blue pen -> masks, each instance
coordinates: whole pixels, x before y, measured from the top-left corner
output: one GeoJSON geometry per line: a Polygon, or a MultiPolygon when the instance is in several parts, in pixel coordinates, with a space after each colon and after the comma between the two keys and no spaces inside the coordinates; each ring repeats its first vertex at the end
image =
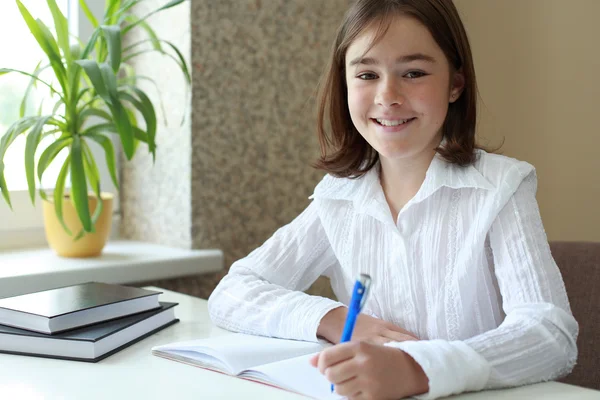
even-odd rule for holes
{"type": "MultiPolygon", "coordinates": [[[[350,341],[356,321],[356,320],[364,305],[371,285],[371,277],[367,274],[361,274],[355,283],[344,328],[340,341],[342,343],[350,341]]],[[[334,384],[331,384],[331,392],[334,392],[334,384]]]]}

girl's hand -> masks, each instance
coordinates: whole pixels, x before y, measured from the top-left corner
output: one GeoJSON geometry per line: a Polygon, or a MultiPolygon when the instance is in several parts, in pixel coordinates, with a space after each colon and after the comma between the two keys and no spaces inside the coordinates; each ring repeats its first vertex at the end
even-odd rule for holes
{"type": "MultiPolygon", "coordinates": [[[[381,345],[388,342],[395,341],[400,342],[410,340],[418,340],[418,338],[412,333],[391,323],[370,316],[365,314],[360,314],[357,319],[352,336],[352,341],[362,341],[381,345]]],[[[339,343],[344,326],[348,309],[344,307],[339,307],[327,313],[322,319],[317,331],[317,335],[324,338],[333,343],[339,343]]]]}
{"type": "Polygon", "coordinates": [[[366,399],[394,399],[421,394],[429,390],[428,379],[421,368],[407,353],[395,348],[363,342],[349,342],[336,345],[324,350],[310,359],[311,365],[317,368],[331,383],[335,384],[335,393],[346,396],[351,400],[366,399]]]}

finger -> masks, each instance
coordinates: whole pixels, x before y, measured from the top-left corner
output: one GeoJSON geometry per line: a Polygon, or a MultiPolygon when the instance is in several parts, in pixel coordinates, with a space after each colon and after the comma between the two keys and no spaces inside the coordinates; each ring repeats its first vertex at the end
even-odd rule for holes
{"type": "Polygon", "coordinates": [[[349,359],[354,356],[353,343],[345,343],[341,344],[335,345],[324,350],[320,353],[317,365],[320,372],[324,375],[326,369],[338,363],[349,359]]]}
{"type": "Polygon", "coordinates": [[[349,398],[353,398],[360,394],[360,387],[359,382],[357,378],[352,378],[350,379],[335,385],[335,393],[349,398]]]}
{"type": "Polygon", "coordinates": [[[328,381],[337,385],[352,379],[356,378],[359,372],[357,366],[356,359],[354,356],[353,358],[340,362],[326,369],[324,374],[328,381]]]}
{"type": "Polygon", "coordinates": [[[314,355],[309,359],[310,364],[314,367],[316,367],[318,366],[318,362],[320,353],[318,353],[314,355]]]}

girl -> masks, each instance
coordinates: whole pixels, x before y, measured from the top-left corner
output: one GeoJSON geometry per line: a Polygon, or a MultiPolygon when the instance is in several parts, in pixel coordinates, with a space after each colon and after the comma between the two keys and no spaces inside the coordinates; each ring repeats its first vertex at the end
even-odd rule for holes
{"type": "Polygon", "coordinates": [[[519,385],[553,379],[568,373],[576,362],[578,326],[572,315],[562,278],[552,257],[536,203],[536,176],[533,166],[504,156],[490,154],[475,145],[476,105],[476,80],[469,43],[457,11],[451,0],[358,0],[351,7],[338,32],[321,96],[318,131],[323,153],[316,166],[329,173],[315,188],[311,203],[303,213],[245,258],[236,262],[208,300],[211,319],[222,328],[253,334],[312,341],[322,337],[334,343],[339,342],[354,281],[360,271],[372,275],[373,283],[364,313],[358,318],[352,342],[331,346],[310,360],[335,386],[337,392],[352,399],[390,399],[420,394],[427,400],[460,392],[519,385]],[[329,277],[339,302],[303,293],[321,274],[329,277]]]}

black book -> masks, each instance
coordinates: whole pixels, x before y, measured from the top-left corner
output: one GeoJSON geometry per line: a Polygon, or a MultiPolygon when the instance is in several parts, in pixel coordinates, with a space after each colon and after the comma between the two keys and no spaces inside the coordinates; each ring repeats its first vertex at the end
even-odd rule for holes
{"type": "Polygon", "coordinates": [[[0,324],[42,333],[52,334],[153,309],[161,307],[157,297],[161,292],[119,285],[94,282],[64,287],[0,299],[0,324]]]}
{"type": "Polygon", "coordinates": [[[160,309],[145,312],[53,335],[42,334],[21,329],[0,325],[0,353],[23,355],[90,362],[97,362],[141,340],[146,337],[179,321],[174,314],[174,308],[178,303],[160,303],[160,309]]]}

